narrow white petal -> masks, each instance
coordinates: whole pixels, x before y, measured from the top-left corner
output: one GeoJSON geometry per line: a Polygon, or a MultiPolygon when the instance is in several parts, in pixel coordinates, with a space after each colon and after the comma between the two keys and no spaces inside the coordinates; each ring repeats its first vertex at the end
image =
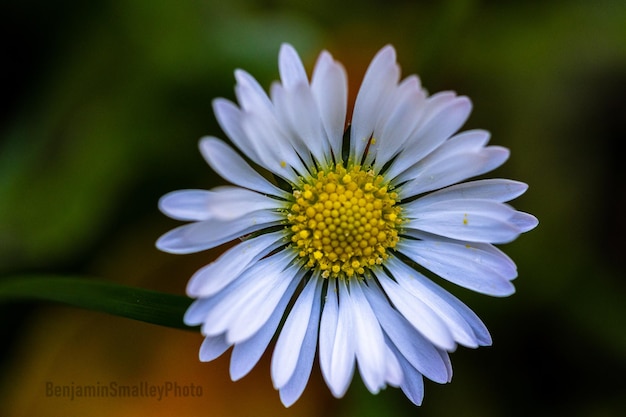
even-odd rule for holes
{"type": "Polygon", "coordinates": [[[278,200],[256,192],[244,188],[229,186],[223,186],[212,189],[208,197],[209,208],[209,212],[212,217],[223,220],[230,220],[247,215],[259,210],[270,209],[277,209],[282,207],[285,203],[278,200]]]}
{"type": "Polygon", "coordinates": [[[188,283],[187,288],[187,294],[192,297],[207,297],[215,294],[224,288],[245,270],[249,265],[265,256],[278,247],[283,243],[283,232],[262,234],[258,236],[244,241],[231,248],[225,252],[216,260],[212,263],[198,270],[192,277],[188,283]]]}
{"type": "Polygon", "coordinates": [[[273,173],[295,184],[297,177],[296,172],[301,173],[305,173],[306,169],[294,148],[288,136],[271,112],[263,112],[257,110],[246,112],[242,117],[242,125],[244,130],[254,144],[257,152],[261,161],[261,165],[273,173]]]}
{"type": "Polygon", "coordinates": [[[424,394],[424,384],[422,374],[413,367],[402,355],[398,355],[398,360],[404,375],[403,382],[400,387],[409,400],[419,407],[422,403],[424,394]]]}
{"type": "MultiPolygon", "coordinates": [[[[294,254],[288,250],[283,250],[269,257],[262,259],[247,269],[231,284],[214,297],[219,299],[207,314],[202,330],[206,335],[215,335],[230,331],[231,327],[239,320],[241,310],[251,302],[262,291],[267,291],[268,287],[272,290],[271,285],[276,283],[279,277],[283,277],[283,272],[287,269],[293,258],[294,254]]],[[[288,284],[291,280],[285,280],[288,284]]]]}
{"type": "MultiPolygon", "coordinates": [[[[322,324],[329,327],[320,331],[320,337],[324,333],[331,332],[334,324],[335,330],[332,347],[323,346],[321,337],[320,340],[320,353],[329,349],[330,353],[329,357],[322,362],[322,373],[327,384],[335,397],[340,398],[344,395],[348,388],[354,373],[355,357],[355,342],[353,333],[354,325],[354,319],[352,316],[352,308],[347,288],[342,279],[338,283],[339,300],[337,312],[335,314],[337,318],[336,324],[329,321],[322,324]]],[[[334,281],[329,282],[328,293],[335,291],[334,281]]],[[[328,315],[331,319],[333,314],[332,310],[328,315]]],[[[332,305],[331,309],[336,308],[332,305]]]]}
{"type": "Polygon", "coordinates": [[[419,161],[436,149],[460,127],[461,119],[464,123],[463,115],[471,110],[471,104],[466,97],[458,97],[452,92],[440,92],[426,99],[425,103],[422,108],[418,127],[413,131],[403,144],[403,151],[399,157],[395,159],[387,172],[388,178],[393,178],[402,173],[417,161],[419,161]]]}
{"type": "Polygon", "coordinates": [[[267,321],[275,309],[280,300],[287,290],[292,281],[301,281],[303,275],[305,271],[300,269],[300,265],[290,265],[289,267],[275,273],[269,273],[270,280],[265,281],[258,278],[263,284],[250,285],[247,290],[245,300],[240,303],[236,309],[236,318],[231,321],[226,335],[229,342],[234,343],[239,343],[249,338],[259,330],[267,321]]]}
{"type": "Polygon", "coordinates": [[[239,69],[235,71],[236,86],[235,90],[238,100],[243,110],[248,111],[252,109],[258,110],[262,109],[267,110],[272,108],[272,103],[264,90],[254,77],[245,71],[239,69]]]}
{"type": "Polygon", "coordinates": [[[312,75],[311,88],[314,97],[317,103],[319,113],[332,149],[335,158],[340,158],[342,151],[342,139],[346,121],[347,103],[347,77],[343,66],[334,60],[330,54],[324,51],[319,57],[312,75]]]}
{"type": "Polygon", "coordinates": [[[410,204],[405,207],[405,213],[409,220],[405,226],[408,229],[416,229],[454,239],[475,242],[498,243],[507,243],[517,238],[522,231],[511,219],[516,215],[516,211],[511,207],[505,204],[487,200],[444,200],[415,210],[410,204]]]}
{"type": "Polygon", "coordinates": [[[336,282],[334,278],[328,279],[328,288],[325,294],[324,306],[320,322],[319,349],[319,359],[321,371],[327,383],[332,373],[331,366],[332,352],[337,332],[338,316],[338,299],[336,287],[336,282]]]}
{"type": "MultiPolygon", "coordinates": [[[[512,294],[515,290],[509,279],[491,265],[501,261],[483,251],[475,251],[471,246],[467,248],[463,245],[457,245],[434,241],[413,241],[409,243],[401,242],[397,248],[400,252],[419,264],[445,279],[456,284],[480,293],[496,296],[507,296],[512,294]]],[[[504,269],[509,266],[504,264],[495,267],[504,269]]]]}
{"type": "Polygon", "coordinates": [[[444,187],[485,173],[493,170],[503,164],[508,158],[510,154],[508,149],[496,146],[490,146],[475,152],[460,153],[453,155],[445,159],[438,160],[432,159],[425,159],[423,163],[410,171],[416,175],[408,182],[399,187],[398,192],[401,199],[407,198],[444,187]]]}
{"type": "Polygon", "coordinates": [[[271,95],[275,108],[275,115],[278,123],[284,131],[292,146],[306,166],[313,166],[314,162],[309,148],[309,144],[303,139],[294,126],[294,122],[297,126],[298,120],[294,120],[292,106],[294,91],[292,90],[288,92],[280,83],[274,82],[271,87],[271,95]]]}
{"type": "Polygon", "coordinates": [[[373,133],[381,103],[385,102],[389,94],[392,94],[399,80],[400,70],[396,62],[396,56],[394,48],[388,45],[377,53],[367,70],[356,98],[352,121],[350,148],[350,159],[359,163],[373,133]]]}
{"type": "Polygon", "coordinates": [[[267,348],[278,327],[285,313],[287,306],[293,295],[299,283],[297,280],[292,280],[273,312],[265,323],[254,335],[242,342],[235,344],[231,354],[230,371],[231,380],[236,381],[247,375],[258,362],[267,348]]]}
{"type": "Polygon", "coordinates": [[[385,379],[389,385],[394,387],[398,387],[402,385],[404,381],[404,374],[401,366],[397,356],[393,351],[389,345],[389,341],[386,345],[386,351],[385,355],[386,359],[386,368],[385,379]]]}
{"type": "Polygon", "coordinates": [[[377,393],[385,386],[385,378],[387,369],[387,365],[385,356],[386,352],[386,346],[382,331],[374,313],[363,293],[361,286],[355,279],[350,279],[349,284],[350,293],[349,295],[353,311],[352,315],[355,326],[354,330],[356,342],[356,354],[358,367],[364,383],[370,392],[377,393]]]}
{"type": "Polygon", "coordinates": [[[240,149],[245,155],[257,164],[261,164],[262,162],[254,144],[243,130],[242,121],[242,116],[243,112],[235,104],[228,100],[223,98],[218,98],[213,101],[213,109],[217,120],[220,126],[236,147],[240,149]]]}
{"type": "Polygon", "coordinates": [[[207,162],[221,177],[234,184],[246,188],[270,195],[281,197],[287,197],[287,193],[272,184],[254,170],[229,146],[222,141],[212,137],[206,137],[200,140],[200,150],[207,162]]]}
{"type": "Polygon", "coordinates": [[[432,343],[437,346],[447,350],[453,350],[456,345],[451,333],[443,320],[429,307],[420,300],[405,290],[392,280],[381,270],[376,272],[376,276],[381,284],[385,292],[397,310],[421,333],[432,343]]]}
{"type": "Polygon", "coordinates": [[[391,306],[377,285],[371,285],[366,288],[365,294],[368,300],[377,313],[377,317],[379,322],[392,345],[418,370],[432,380],[438,382],[445,382],[448,378],[446,367],[432,342],[427,339],[398,311],[391,306]]]}
{"type": "Polygon", "coordinates": [[[289,44],[281,44],[281,47],[279,53],[279,71],[282,83],[287,89],[289,89],[300,83],[308,83],[306,72],[299,56],[295,49],[289,44]]]}
{"type": "Polygon", "coordinates": [[[315,279],[311,279],[298,297],[296,302],[288,316],[275,346],[272,358],[271,369],[272,380],[275,388],[278,389],[282,388],[291,378],[296,367],[311,315],[313,307],[313,303],[316,289],[319,284],[319,280],[315,279]]]}
{"type": "Polygon", "coordinates": [[[164,195],[159,201],[159,208],[161,212],[174,219],[186,221],[200,221],[208,219],[211,215],[209,209],[209,200],[210,192],[203,190],[179,190],[164,195]]]}
{"type": "Polygon", "coordinates": [[[311,153],[315,158],[319,162],[326,165],[330,162],[330,143],[326,137],[326,132],[324,129],[320,115],[309,85],[304,83],[296,84],[291,90],[284,90],[280,95],[281,89],[277,88],[277,97],[284,101],[282,111],[285,115],[290,130],[295,137],[299,139],[298,142],[303,144],[306,151],[311,153]]]}
{"type": "Polygon", "coordinates": [[[212,308],[214,301],[210,299],[206,298],[201,298],[193,301],[191,305],[187,309],[183,318],[183,322],[188,326],[195,326],[200,325],[203,323],[208,312],[212,308]]]}
{"type": "Polygon", "coordinates": [[[395,280],[405,289],[422,300],[438,314],[447,324],[456,342],[468,347],[475,347],[481,345],[491,345],[491,338],[486,327],[476,314],[458,299],[423,275],[413,269],[395,257],[390,257],[386,264],[395,280]]]}
{"type": "Polygon", "coordinates": [[[262,229],[276,225],[284,220],[284,216],[279,213],[261,210],[255,212],[248,216],[228,221],[224,220],[210,219],[200,222],[193,223],[181,226],[170,231],[159,238],[156,245],[161,251],[178,254],[184,254],[197,252],[215,247],[239,237],[253,232],[262,229]]]}
{"type": "Polygon", "coordinates": [[[415,76],[410,76],[399,85],[395,94],[392,100],[393,106],[390,114],[386,117],[379,119],[382,125],[375,130],[374,135],[377,143],[370,145],[369,156],[375,158],[374,169],[379,170],[394,156],[404,147],[409,137],[420,121],[420,109],[423,105],[425,99],[425,95],[421,87],[419,79],[415,76]]]}
{"type": "Polygon", "coordinates": [[[211,336],[206,336],[200,348],[199,357],[201,361],[206,362],[213,360],[220,356],[231,346],[226,340],[224,335],[211,336]]]}
{"type": "Polygon", "coordinates": [[[458,184],[433,192],[410,203],[415,208],[425,207],[431,204],[446,200],[479,199],[490,200],[498,202],[507,202],[523,194],[529,188],[526,184],[521,182],[505,179],[486,179],[458,184]]]}
{"type": "Polygon", "coordinates": [[[517,211],[511,219],[508,219],[522,232],[526,232],[535,228],[538,224],[538,219],[534,216],[530,214],[518,211],[517,211]]]}
{"type": "Polygon", "coordinates": [[[315,295],[313,300],[311,313],[300,353],[296,367],[290,379],[284,386],[280,388],[280,396],[281,400],[286,407],[290,406],[300,397],[308,382],[314,360],[317,342],[321,303],[321,292],[323,284],[323,280],[319,277],[313,277],[316,281],[315,295]]]}

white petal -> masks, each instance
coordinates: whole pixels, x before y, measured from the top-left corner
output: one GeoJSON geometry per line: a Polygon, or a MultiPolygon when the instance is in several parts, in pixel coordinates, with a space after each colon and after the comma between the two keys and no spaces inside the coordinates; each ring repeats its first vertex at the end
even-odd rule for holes
{"type": "Polygon", "coordinates": [[[534,216],[530,214],[518,211],[517,211],[511,219],[508,219],[522,232],[526,232],[535,228],[538,224],[538,219],[534,216]]]}
{"type": "Polygon", "coordinates": [[[280,389],[287,383],[292,376],[295,370],[312,312],[314,297],[320,282],[318,279],[310,279],[306,286],[298,297],[284,324],[275,346],[272,358],[271,369],[272,380],[275,388],[280,389]]]}
{"type": "Polygon", "coordinates": [[[159,201],[159,209],[168,216],[174,219],[186,221],[199,221],[208,219],[210,217],[209,206],[209,200],[210,192],[203,190],[179,190],[164,195],[159,201]]]}
{"type": "MultiPolygon", "coordinates": [[[[301,281],[303,275],[305,270],[299,271],[300,265],[290,265],[289,267],[275,274],[268,274],[272,278],[261,284],[250,285],[247,290],[248,292],[245,301],[241,301],[236,309],[236,316],[231,322],[226,335],[229,342],[234,343],[239,343],[249,338],[254,334],[265,324],[288,289],[289,285],[292,281],[301,281]]],[[[259,278],[256,278],[261,281],[265,281],[259,278]]]]}
{"type": "Polygon", "coordinates": [[[420,115],[420,124],[403,144],[403,151],[387,171],[388,178],[393,178],[402,173],[417,161],[419,161],[438,147],[460,127],[471,110],[471,103],[467,97],[458,97],[452,92],[441,92],[427,98],[420,115]]]}
{"type": "Polygon", "coordinates": [[[439,354],[435,346],[420,333],[415,327],[411,325],[407,319],[391,306],[380,289],[375,285],[370,285],[365,290],[365,294],[373,308],[376,310],[377,318],[392,345],[418,370],[432,380],[438,382],[445,382],[448,378],[446,367],[439,354]]]}
{"type": "Polygon", "coordinates": [[[401,388],[409,400],[418,406],[422,404],[424,393],[424,385],[422,376],[402,355],[398,355],[398,360],[404,375],[403,383],[401,384],[401,388]]]}
{"type": "MultiPolygon", "coordinates": [[[[292,277],[284,276],[284,271],[289,267],[294,255],[291,250],[283,250],[269,257],[262,259],[243,272],[236,280],[214,297],[218,299],[206,316],[202,330],[207,335],[216,335],[230,331],[232,326],[239,320],[241,310],[263,291],[263,294],[274,288],[270,287],[284,277],[282,285],[285,285],[284,292],[292,277]]],[[[228,332],[226,338],[230,338],[228,332]]]]}
{"type": "Polygon", "coordinates": [[[376,276],[381,284],[385,292],[397,310],[421,333],[433,344],[447,350],[453,350],[456,345],[453,338],[444,321],[429,307],[420,300],[405,290],[392,280],[381,270],[376,272],[376,276]]]}
{"type": "MultiPolygon", "coordinates": [[[[347,390],[354,372],[355,341],[352,332],[354,328],[354,324],[348,291],[344,282],[340,280],[338,284],[339,297],[338,310],[334,299],[328,300],[324,310],[326,314],[326,307],[331,309],[325,321],[322,315],[322,327],[327,327],[320,330],[320,354],[324,351],[325,355],[330,351],[329,357],[324,359],[320,356],[320,362],[322,366],[322,374],[333,395],[338,398],[342,397],[347,390]],[[326,346],[329,341],[328,333],[333,333],[334,326],[334,337],[332,337],[332,346],[326,346]],[[331,321],[333,315],[337,317],[336,322],[331,321]],[[331,305],[327,307],[329,300],[331,305]]],[[[335,292],[335,281],[331,278],[327,293],[335,292]]]]}
{"type": "Polygon", "coordinates": [[[323,284],[321,277],[314,277],[316,283],[315,294],[312,305],[312,309],[296,367],[291,377],[287,383],[280,388],[280,399],[287,408],[294,403],[301,395],[305,388],[309,378],[314,360],[316,350],[321,304],[321,292],[323,284]]]}
{"type": "Polygon", "coordinates": [[[344,69],[342,65],[332,59],[331,55],[325,51],[320,54],[312,75],[311,88],[312,92],[317,104],[319,113],[332,149],[334,155],[337,160],[341,158],[343,133],[345,127],[347,107],[347,77],[344,69]]]}
{"type": "Polygon", "coordinates": [[[261,165],[273,173],[293,183],[297,180],[297,172],[301,174],[306,173],[306,168],[299,157],[286,133],[271,112],[263,112],[258,109],[247,112],[242,116],[242,126],[247,135],[254,144],[257,153],[262,162],[261,165]]]}
{"type": "Polygon", "coordinates": [[[294,91],[286,91],[284,87],[279,83],[274,82],[271,87],[271,94],[275,109],[276,120],[284,131],[294,149],[306,166],[313,166],[314,162],[309,148],[309,144],[303,139],[294,126],[298,124],[298,120],[292,116],[293,111],[292,107],[294,106],[293,101],[298,99],[293,99],[294,91]]]}
{"type": "Polygon", "coordinates": [[[506,261],[487,252],[474,249],[469,245],[467,247],[460,242],[456,244],[448,242],[423,240],[424,241],[399,242],[397,249],[402,253],[429,270],[451,282],[480,293],[496,296],[507,296],[512,294],[515,290],[510,281],[510,275],[503,275],[503,271],[507,271],[509,267],[506,261]]]}
{"type": "Polygon", "coordinates": [[[306,152],[300,151],[299,153],[304,160],[308,155],[309,151],[317,161],[325,165],[329,165],[330,159],[330,143],[326,137],[326,133],[323,127],[321,118],[318,111],[318,108],[308,84],[303,83],[295,85],[291,90],[281,90],[278,86],[275,90],[277,102],[282,103],[280,110],[285,116],[288,127],[292,134],[296,138],[291,141],[301,143],[306,152]]]}
{"type": "Polygon", "coordinates": [[[224,288],[238,276],[251,264],[262,258],[278,247],[283,243],[283,232],[279,232],[263,234],[253,238],[245,240],[225,252],[216,260],[212,263],[198,270],[192,277],[188,283],[187,288],[187,294],[192,297],[207,297],[215,294],[224,288]]]}
{"type": "Polygon", "coordinates": [[[306,72],[299,56],[295,49],[289,44],[281,44],[281,47],[279,53],[279,71],[282,83],[287,89],[289,89],[300,83],[308,83],[306,72]]]}
{"type": "Polygon", "coordinates": [[[235,344],[231,354],[230,373],[231,379],[234,381],[238,380],[248,374],[259,361],[273,337],[285,313],[287,306],[293,295],[299,283],[297,280],[292,280],[273,312],[265,323],[254,335],[242,342],[235,344]]]}
{"type": "Polygon", "coordinates": [[[213,300],[206,298],[201,298],[193,301],[191,305],[187,309],[183,318],[183,322],[188,326],[196,326],[202,324],[208,312],[213,306],[213,300]]]}
{"type": "Polygon", "coordinates": [[[387,369],[387,365],[385,356],[386,352],[386,346],[382,331],[374,313],[363,293],[361,286],[354,278],[349,281],[351,309],[353,310],[354,334],[356,341],[356,352],[357,362],[362,379],[369,391],[375,394],[379,392],[385,385],[385,378],[387,369]]]}
{"type": "Polygon", "coordinates": [[[392,99],[393,106],[389,115],[378,120],[381,126],[377,126],[374,132],[376,143],[371,143],[368,155],[375,158],[374,169],[379,170],[394,156],[403,148],[407,140],[418,124],[420,120],[420,109],[423,105],[425,99],[425,95],[421,87],[419,79],[415,76],[411,76],[404,80],[398,87],[392,99]]]}
{"type": "Polygon", "coordinates": [[[516,215],[516,211],[511,207],[505,204],[487,200],[446,200],[415,209],[409,204],[404,206],[406,215],[409,220],[404,227],[408,229],[416,229],[458,240],[464,240],[472,242],[501,243],[507,243],[518,237],[523,231],[511,220],[516,215]]]}
{"type": "Polygon", "coordinates": [[[227,186],[223,186],[212,189],[208,197],[209,207],[209,212],[212,217],[223,220],[232,220],[252,213],[259,210],[270,209],[277,209],[282,207],[285,203],[278,200],[250,190],[238,187],[227,186]]]}
{"type": "Polygon", "coordinates": [[[496,146],[489,146],[477,152],[471,152],[452,155],[448,158],[440,160],[427,159],[415,169],[416,176],[406,183],[399,187],[398,194],[401,199],[411,197],[423,193],[441,188],[485,173],[493,170],[503,164],[508,158],[510,153],[508,149],[496,146]]]}
{"type": "Polygon", "coordinates": [[[239,69],[235,71],[235,78],[237,82],[235,89],[238,101],[244,111],[250,111],[251,109],[258,110],[268,110],[272,108],[272,103],[262,87],[260,85],[255,78],[245,71],[239,69]]]}
{"type": "Polygon", "coordinates": [[[319,357],[320,367],[325,379],[328,381],[327,376],[331,375],[332,352],[337,332],[338,316],[338,300],[336,288],[336,282],[334,278],[328,279],[328,288],[325,293],[324,306],[320,322],[319,349],[319,357]]]}
{"type": "Polygon", "coordinates": [[[213,109],[217,120],[220,126],[236,147],[240,149],[245,155],[257,164],[263,164],[254,144],[243,130],[242,123],[242,112],[235,104],[228,100],[223,98],[218,98],[213,101],[213,109]]]}
{"type": "Polygon", "coordinates": [[[200,149],[202,154],[210,166],[223,178],[236,185],[270,195],[281,197],[287,197],[287,193],[272,184],[254,170],[229,146],[222,141],[218,139],[210,137],[206,137],[200,140],[200,149]]]}
{"type": "Polygon", "coordinates": [[[394,48],[389,45],[379,51],[373,59],[367,70],[357,96],[352,119],[350,159],[359,163],[374,130],[381,103],[386,102],[388,94],[392,94],[399,80],[400,70],[396,62],[396,56],[394,48]]]}
{"type": "Polygon", "coordinates": [[[249,216],[228,221],[224,220],[210,219],[200,222],[193,223],[181,226],[170,231],[159,238],[156,244],[157,248],[165,252],[180,254],[184,254],[197,252],[215,247],[239,237],[253,232],[262,229],[276,225],[284,220],[284,215],[275,212],[265,211],[256,211],[249,216]]]}
{"type": "Polygon", "coordinates": [[[479,199],[490,200],[498,202],[507,202],[523,194],[529,188],[526,184],[521,182],[505,179],[486,179],[458,184],[431,193],[418,199],[410,204],[415,208],[424,207],[434,203],[446,200],[479,199]]]}
{"type": "Polygon", "coordinates": [[[231,345],[227,343],[224,335],[211,336],[206,336],[200,348],[199,357],[201,361],[206,362],[213,360],[222,355],[231,345]]]}
{"type": "Polygon", "coordinates": [[[398,284],[422,300],[430,307],[444,320],[451,332],[456,342],[468,347],[491,345],[491,338],[486,327],[476,314],[458,299],[423,275],[413,269],[395,257],[390,257],[385,264],[398,284]]]}
{"type": "Polygon", "coordinates": [[[388,342],[386,345],[386,354],[385,352],[386,362],[387,366],[386,367],[385,379],[389,385],[394,387],[398,387],[403,384],[404,380],[404,374],[402,368],[396,355],[388,344],[392,342],[388,342]]]}

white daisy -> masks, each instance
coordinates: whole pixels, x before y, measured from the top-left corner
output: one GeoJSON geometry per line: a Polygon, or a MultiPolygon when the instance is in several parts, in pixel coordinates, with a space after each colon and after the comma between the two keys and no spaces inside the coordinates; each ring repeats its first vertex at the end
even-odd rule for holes
{"type": "Polygon", "coordinates": [[[450,91],[428,96],[415,75],[401,81],[394,49],[387,45],[376,55],[368,69],[356,99],[350,130],[346,133],[347,83],[344,68],[327,52],[320,53],[310,82],[298,54],[290,45],[282,45],[279,56],[280,83],[272,84],[269,97],[253,77],[241,70],[235,71],[237,104],[221,98],[212,103],[219,124],[240,153],[218,138],[206,137],[200,141],[200,151],[214,171],[234,185],[218,187],[210,191],[181,190],[162,197],[159,209],[172,218],[192,222],[166,233],[156,242],[160,250],[180,254],[202,251],[237,239],[241,241],[192,277],[186,290],[195,300],[184,317],[187,325],[200,325],[205,338],[199,353],[201,361],[211,361],[232,347],[230,371],[233,381],[243,377],[253,368],[276,335],[271,367],[272,381],[286,407],[295,402],[305,389],[317,351],[322,374],[334,397],[344,396],[357,366],[365,386],[374,394],[388,385],[400,387],[411,401],[419,405],[423,397],[423,376],[438,383],[450,382],[452,372],[448,355],[458,344],[472,348],[492,343],[485,325],[468,307],[423,274],[428,271],[465,288],[493,296],[506,296],[515,292],[511,282],[517,275],[515,263],[492,244],[509,242],[537,225],[537,219],[504,203],[526,192],[526,184],[504,179],[484,179],[456,184],[495,169],[509,157],[508,149],[487,145],[489,133],[480,129],[457,133],[471,112],[471,101],[450,91]]]}

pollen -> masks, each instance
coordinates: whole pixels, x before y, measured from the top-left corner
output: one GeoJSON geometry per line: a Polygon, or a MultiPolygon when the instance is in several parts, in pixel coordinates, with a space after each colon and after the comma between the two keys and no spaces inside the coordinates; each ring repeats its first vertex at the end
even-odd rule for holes
{"type": "Polygon", "coordinates": [[[394,248],[398,241],[398,233],[402,220],[397,193],[391,190],[383,177],[357,165],[347,170],[340,164],[328,170],[318,172],[315,176],[303,180],[303,184],[293,191],[294,201],[290,207],[287,216],[290,226],[292,243],[308,268],[317,268],[323,277],[351,277],[364,274],[366,269],[380,264],[389,257],[388,250],[394,248]]]}

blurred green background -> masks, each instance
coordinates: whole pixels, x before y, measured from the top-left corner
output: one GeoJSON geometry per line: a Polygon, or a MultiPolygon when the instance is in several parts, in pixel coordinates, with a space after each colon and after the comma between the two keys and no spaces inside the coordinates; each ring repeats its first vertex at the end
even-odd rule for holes
{"type": "Polygon", "coordinates": [[[373,53],[389,42],[395,45],[404,76],[417,72],[430,92],[452,89],[473,99],[475,109],[466,127],[480,127],[492,131],[492,143],[512,149],[512,159],[492,175],[529,182],[531,190],[513,204],[539,217],[540,227],[503,248],[519,265],[516,295],[503,300],[454,289],[486,322],[495,341],[492,347],[475,350],[460,348],[451,356],[455,373],[452,384],[426,383],[424,405],[415,409],[399,390],[390,388],[376,396],[370,395],[356,378],[344,400],[333,400],[316,370],[302,399],[286,411],[271,386],[268,357],[251,375],[234,384],[227,377],[228,356],[210,364],[197,363],[200,335],[65,307],[31,303],[0,304],[2,345],[0,389],[0,416],[120,415],[292,416],[621,416],[626,409],[626,312],[624,271],[626,186],[622,147],[626,134],[626,1],[482,1],[318,0],[212,1],[133,0],[77,1],[0,1],[4,89],[0,119],[0,279],[19,273],[55,273],[89,275],[136,286],[183,294],[188,276],[217,255],[218,251],[186,256],[163,255],[154,248],[156,238],[177,224],[161,215],[156,207],[159,196],[179,188],[210,188],[219,182],[197,152],[197,138],[209,134],[223,137],[212,114],[211,100],[219,96],[233,98],[233,69],[245,68],[267,87],[277,76],[277,54],[281,41],[296,46],[310,72],[319,51],[327,48],[348,70],[352,100],[373,53]],[[131,383],[144,380],[156,384],[168,381],[203,385],[204,396],[192,399],[64,399],[45,396],[45,384],[131,383]]]}

